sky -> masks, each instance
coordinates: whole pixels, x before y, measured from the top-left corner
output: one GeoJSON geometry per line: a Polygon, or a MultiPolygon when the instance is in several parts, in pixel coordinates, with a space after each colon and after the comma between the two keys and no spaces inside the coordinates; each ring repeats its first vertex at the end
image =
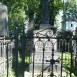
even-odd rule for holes
{"type": "Polygon", "coordinates": [[[62,0],[63,3],[63,1],[66,2],[70,0],[62,0]]]}

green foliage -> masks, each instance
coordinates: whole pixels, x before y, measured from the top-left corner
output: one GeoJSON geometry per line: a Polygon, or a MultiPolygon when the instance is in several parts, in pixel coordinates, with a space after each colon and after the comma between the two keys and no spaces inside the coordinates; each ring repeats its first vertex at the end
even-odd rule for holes
{"type": "Polygon", "coordinates": [[[32,60],[32,58],[28,56],[26,56],[25,61],[27,64],[30,64],[32,60]]]}
{"type": "MultiPolygon", "coordinates": [[[[65,67],[67,67],[65,66],[70,67],[71,63],[70,64],[71,57],[70,53],[63,53],[63,66],[65,67]]],[[[61,60],[61,55],[60,58],[61,60]]]]}
{"type": "MultiPolygon", "coordinates": [[[[72,74],[72,77],[73,77],[77,76],[77,68],[76,68],[72,66],[72,69],[71,66],[71,54],[67,53],[63,53],[63,69],[67,72],[68,76],[66,77],[70,77],[70,69],[72,72],[71,76],[72,74]]],[[[61,58],[61,53],[60,55],[60,60],[61,58]]],[[[74,62],[74,59],[73,60],[74,62]]]]}
{"type": "MultiPolygon", "coordinates": [[[[30,13],[34,13],[35,17],[35,22],[36,24],[40,24],[42,19],[42,9],[41,11],[42,5],[41,0],[3,0],[3,4],[7,5],[8,9],[8,16],[9,20],[8,24],[9,26],[9,30],[13,30],[15,26],[16,26],[20,27],[20,31],[21,33],[23,28],[23,24],[26,18],[27,20],[28,18],[28,16],[26,16],[30,13]]],[[[59,10],[64,8],[65,10],[66,11],[67,11],[67,8],[69,8],[71,9],[68,9],[70,11],[68,12],[75,13],[74,6],[75,8],[75,0],[71,0],[63,5],[62,2],[62,0],[48,0],[48,4],[49,18],[49,23],[53,25],[54,21],[55,21],[55,17],[59,12],[59,10]]],[[[36,25],[37,27],[40,25],[36,25]]]]}
{"type": "Polygon", "coordinates": [[[15,26],[20,26],[21,29],[23,25],[20,24],[23,24],[24,20],[28,17],[25,15],[24,7],[25,3],[24,4],[24,0],[6,0],[8,1],[3,0],[3,4],[5,4],[8,8],[8,17],[9,23],[8,21],[9,30],[13,30],[15,26]]]}
{"type": "Polygon", "coordinates": [[[62,9],[62,0],[49,0],[49,8],[48,6],[49,10],[49,23],[54,26],[54,23],[56,15],[58,14],[60,9],[62,9]],[[53,2],[52,3],[52,1],[53,1],[53,2]]]}
{"type": "Polygon", "coordinates": [[[70,18],[74,20],[73,18],[74,18],[77,17],[76,14],[77,10],[76,9],[76,0],[69,0],[71,1],[67,1],[67,2],[63,4],[63,8],[64,12],[69,18],[70,20],[70,18]],[[74,16],[75,16],[76,17],[74,17],[74,16]]]}
{"type": "Polygon", "coordinates": [[[25,1],[26,7],[25,5],[26,9],[25,10],[29,12],[34,11],[32,12],[36,12],[36,11],[39,6],[38,5],[40,4],[40,0],[26,0],[26,3],[25,1]]]}
{"type": "MultiPolygon", "coordinates": [[[[59,11],[62,7],[62,1],[60,0],[59,1],[55,0],[48,0],[48,8],[49,18],[49,22],[50,24],[54,23],[55,19],[55,17],[59,12],[59,11]]],[[[39,7],[37,9],[35,15],[35,22],[36,24],[40,24],[42,19],[42,1],[40,1],[39,7]]]]}

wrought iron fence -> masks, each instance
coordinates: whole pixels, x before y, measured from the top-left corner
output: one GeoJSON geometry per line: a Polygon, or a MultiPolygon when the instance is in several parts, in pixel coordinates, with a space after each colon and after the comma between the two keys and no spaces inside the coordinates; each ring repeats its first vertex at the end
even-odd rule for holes
{"type": "Polygon", "coordinates": [[[77,49],[77,39],[76,35],[71,34],[67,33],[64,36],[63,34],[59,35],[57,30],[55,31],[57,31],[55,34],[51,29],[50,27],[50,29],[46,29],[45,31],[45,29],[41,31],[38,31],[34,32],[34,35],[30,37],[31,36],[27,36],[23,31],[21,38],[19,40],[18,35],[18,28],[16,28],[15,36],[14,41],[15,39],[14,57],[15,61],[14,64],[15,62],[15,73],[16,77],[19,77],[20,72],[19,74],[19,68],[20,68],[18,63],[19,55],[18,57],[19,53],[20,53],[22,61],[21,62],[21,68],[22,76],[20,76],[21,77],[25,77],[24,72],[27,71],[30,75],[30,77],[44,77],[44,74],[47,77],[47,76],[54,77],[54,76],[59,77],[75,77],[77,76],[76,72],[77,66],[76,68],[77,60],[76,62],[77,56],[77,51],[76,53],[77,49]],[[38,74],[37,75],[37,76],[34,75],[38,74]]]}
{"type": "Polygon", "coordinates": [[[77,63],[76,61],[77,55],[75,54],[77,50],[76,47],[77,47],[76,42],[77,38],[75,34],[74,36],[72,32],[68,32],[64,31],[65,34],[63,35],[62,33],[61,35],[56,33],[59,33],[57,32],[54,34],[53,35],[50,31],[46,31],[45,35],[44,33],[41,33],[44,31],[39,32],[41,31],[39,31],[35,33],[34,40],[32,40],[32,37],[27,37],[25,38],[30,40],[26,42],[26,44],[27,45],[26,48],[26,54],[32,51],[33,51],[32,54],[32,63],[30,65],[30,70],[28,70],[32,72],[32,77],[35,77],[37,71],[38,73],[39,75],[36,76],[38,77],[38,76],[44,77],[44,74],[47,77],[46,75],[48,75],[48,77],[55,77],[53,76],[60,77],[75,77],[77,76],[76,71],[77,67],[76,69],[76,63],[77,63]],[[44,72],[50,69],[50,75],[47,71],[47,74],[44,72]],[[34,48],[31,48],[31,44],[32,44],[32,47],[34,48]],[[28,42],[29,43],[30,41],[30,44],[27,44],[28,42]],[[51,36],[47,36],[47,34],[49,35],[51,36]],[[48,32],[51,34],[46,33],[48,32]],[[29,50],[27,50],[28,47],[29,50]],[[40,70],[39,73],[38,70],[39,70],[40,70]],[[35,43],[32,43],[33,42],[35,43]]]}

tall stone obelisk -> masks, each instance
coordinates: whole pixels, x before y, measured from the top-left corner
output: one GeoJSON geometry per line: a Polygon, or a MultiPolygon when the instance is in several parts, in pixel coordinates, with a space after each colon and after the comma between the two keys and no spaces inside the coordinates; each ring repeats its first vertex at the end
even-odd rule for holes
{"type": "Polygon", "coordinates": [[[50,27],[49,23],[48,14],[48,0],[44,0],[40,1],[42,2],[42,22],[40,26],[40,29],[42,29],[50,27]]]}

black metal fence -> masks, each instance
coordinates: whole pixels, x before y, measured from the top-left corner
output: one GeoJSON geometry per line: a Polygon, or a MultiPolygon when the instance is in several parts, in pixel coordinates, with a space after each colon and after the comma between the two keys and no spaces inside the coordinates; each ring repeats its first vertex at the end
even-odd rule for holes
{"type": "Polygon", "coordinates": [[[30,69],[28,71],[32,73],[31,77],[35,77],[36,74],[38,74],[37,77],[44,77],[44,74],[47,77],[55,77],[53,76],[58,77],[75,77],[77,76],[76,72],[77,74],[76,68],[77,70],[77,64],[76,60],[77,56],[76,54],[77,54],[76,50],[77,52],[77,44],[76,39],[77,41],[76,33],[74,36],[73,32],[64,31],[64,34],[58,34],[58,32],[57,32],[54,34],[52,34],[52,33],[48,31],[50,33],[49,35],[51,36],[47,36],[47,32],[44,34],[41,33],[43,32],[42,30],[40,34],[40,30],[38,33],[37,31],[34,35],[34,37],[27,37],[27,35],[25,40],[28,39],[26,43],[26,47],[25,52],[26,50],[26,54],[25,56],[29,56],[29,53],[32,54],[32,61],[28,68],[30,69]],[[49,73],[47,72],[46,74],[45,72],[50,69],[49,73]],[[27,54],[28,52],[28,55],[27,54]]]}
{"type": "Polygon", "coordinates": [[[64,35],[59,33],[59,35],[57,30],[56,29],[56,33],[51,33],[52,30],[48,29],[40,31],[34,32],[33,36],[28,36],[23,32],[20,38],[19,39],[18,32],[18,28],[16,28],[15,33],[15,37],[12,39],[14,39],[13,43],[11,40],[5,40],[4,37],[2,41],[1,39],[0,46],[0,55],[1,59],[0,60],[1,60],[0,67],[1,68],[0,71],[1,74],[0,75],[2,75],[2,73],[6,72],[6,77],[9,77],[8,74],[9,69],[12,65],[12,50],[13,52],[13,65],[15,72],[15,77],[27,77],[27,74],[24,72],[28,72],[29,76],[30,77],[45,77],[43,76],[50,77],[76,77],[77,75],[77,51],[76,53],[77,49],[77,39],[76,34],[75,36],[72,32],[69,36],[69,33],[67,33],[64,35]],[[19,59],[21,59],[20,63],[19,60],[19,59]],[[14,51],[13,49],[14,47],[14,51]],[[42,34],[43,33],[45,34],[42,34]]]}

